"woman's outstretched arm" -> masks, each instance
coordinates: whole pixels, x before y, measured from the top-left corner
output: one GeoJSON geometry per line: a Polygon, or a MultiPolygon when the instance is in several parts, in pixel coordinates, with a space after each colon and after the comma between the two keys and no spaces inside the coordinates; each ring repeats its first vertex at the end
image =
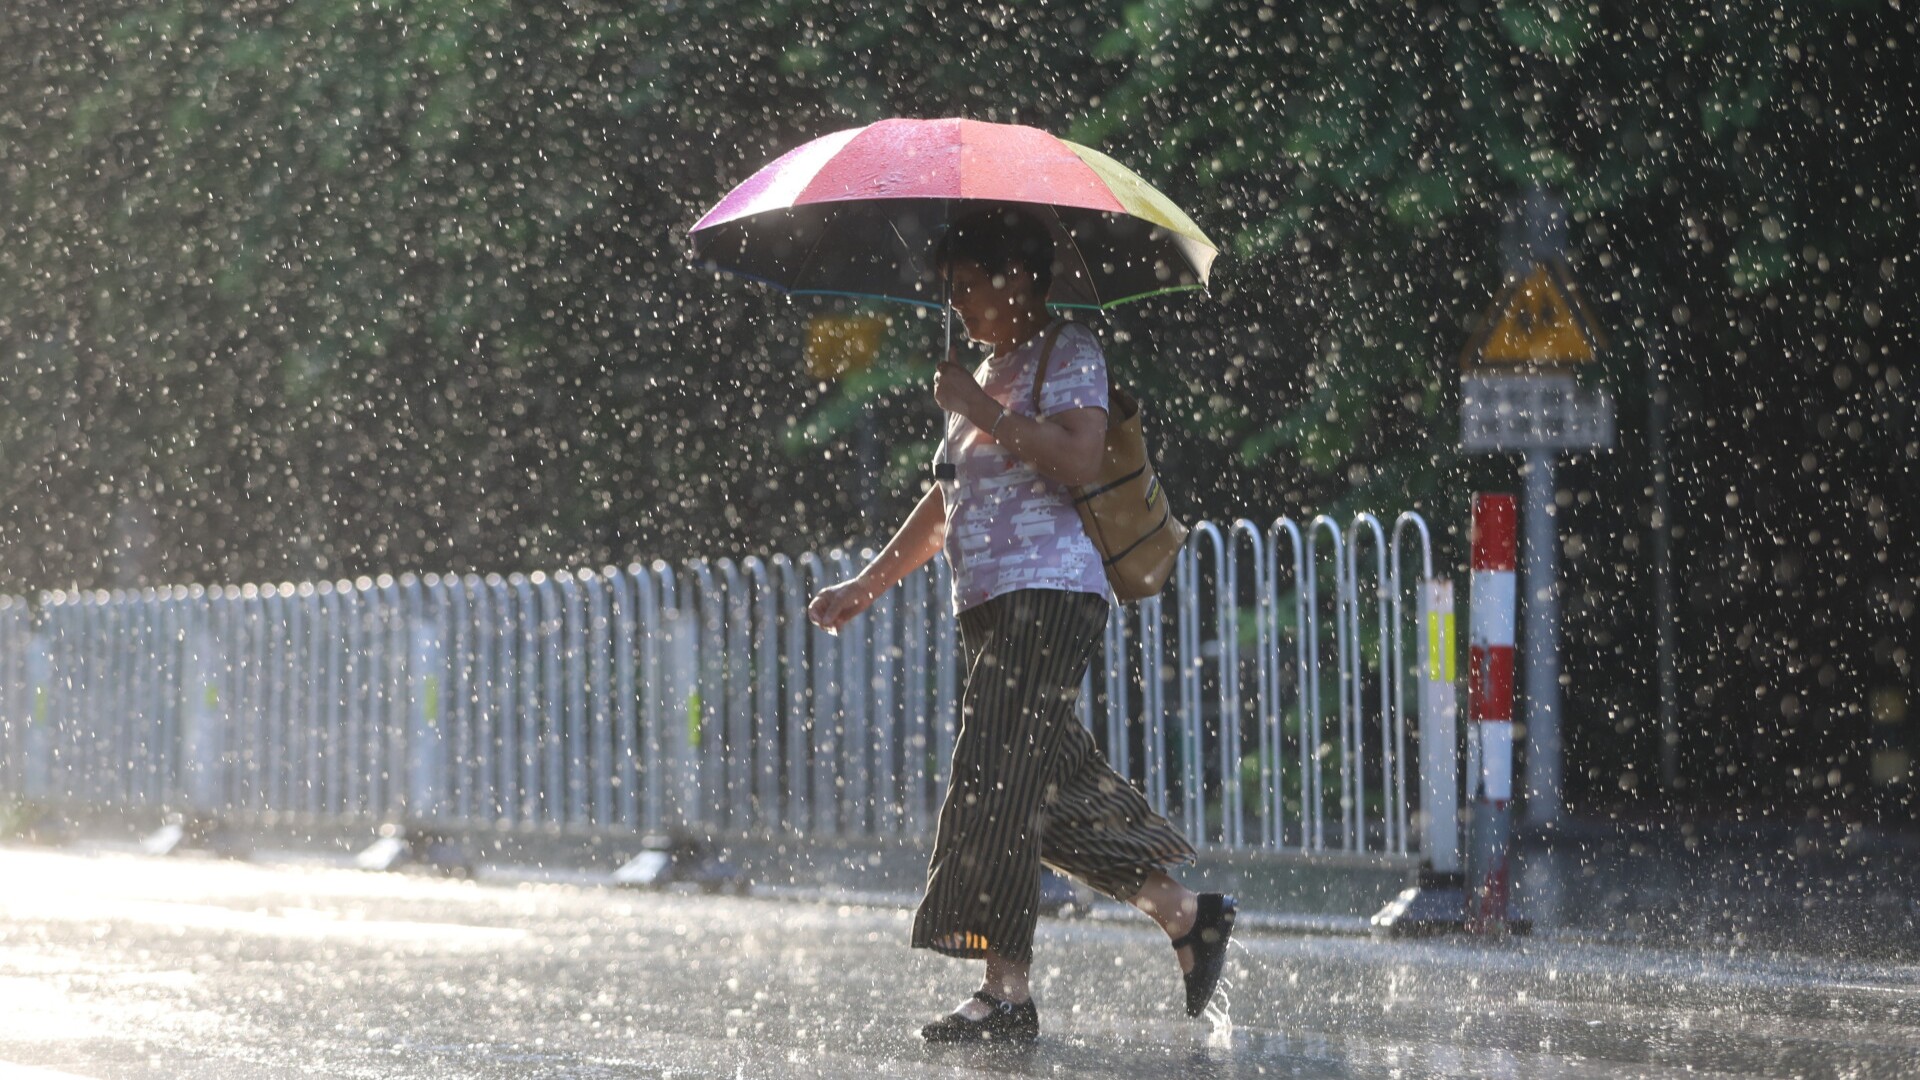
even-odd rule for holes
{"type": "Polygon", "coordinates": [[[882,551],[854,578],[822,590],[809,605],[809,618],[818,626],[835,632],[848,621],[866,610],[877,598],[924,564],[940,551],[945,541],[945,509],[942,488],[936,483],[921,499],[882,551]]]}

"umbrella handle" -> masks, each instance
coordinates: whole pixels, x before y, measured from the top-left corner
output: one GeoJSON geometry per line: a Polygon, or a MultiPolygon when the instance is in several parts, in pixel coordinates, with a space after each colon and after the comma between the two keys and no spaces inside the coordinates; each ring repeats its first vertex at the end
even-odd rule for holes
{"type": "Polygon", "coordinates": [[[943,303],[945,346],[940,362],[944,363],[952,357],[952,325],[953,313],[951,303],[951,266],[945,268],[942,276],[943,282],[943,303]]]}
{"type": "MultiPolygon", "coordinates": [[[[941,363],[951,359],[953,354],[952,343],[953,338],[952,331],[953,311],[951,301],[951,262],[942,267],[944,331],[945,340],[941,363]]],[[[953,200],[942,200],[943,235],[952,229],[953,200]]]]}

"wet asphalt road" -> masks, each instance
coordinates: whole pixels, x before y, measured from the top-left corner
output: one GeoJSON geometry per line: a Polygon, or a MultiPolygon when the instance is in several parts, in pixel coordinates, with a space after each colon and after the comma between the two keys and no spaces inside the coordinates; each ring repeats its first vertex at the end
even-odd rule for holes
{"type": "Polygon", "coordinates": [[[1742,1075],[1833,1077],[1920,1076],[1920,966],[1653,950],[1566,941],[1384,944],[1348,938],[1246,937],[1229,969],[1231,1024],[1189,1021],[1177,1012],[1178,977],[1170,949],[1146,921],[1042,921],[1035,975],[1044,1035],[1035,1048],[1016,1052],[922,1046],[916,1027],[965,998],[979,967],[906,950],[907,912],[816,903],[632,892],[577,885],[460,882],[329,868],[0,848],[0,1080],[91,1078],[895,1077],[1615,1076],[1742,1075]]]}

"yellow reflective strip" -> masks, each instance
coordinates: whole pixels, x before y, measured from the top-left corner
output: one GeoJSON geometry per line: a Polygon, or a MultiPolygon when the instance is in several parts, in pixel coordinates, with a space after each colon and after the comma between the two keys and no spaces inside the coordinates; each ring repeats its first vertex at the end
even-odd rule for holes
{"type": "Polygon", "coordinates": [[[1442,678],[1443,662],[1441,648],[1442,635],[1440,623],[1441,616],[1439,612],[1429,611],[1427,617],[1427,645],[1429,661],[1427,677],[1429,681],[1439,682],[1442,678]]]}

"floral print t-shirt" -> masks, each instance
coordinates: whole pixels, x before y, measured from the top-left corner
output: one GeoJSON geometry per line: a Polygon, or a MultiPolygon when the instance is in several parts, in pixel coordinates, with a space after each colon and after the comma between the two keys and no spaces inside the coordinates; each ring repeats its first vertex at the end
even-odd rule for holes
{"type": "MultiPolygon", "coordinates": [[[[1110,596],[1102,562],[1083,528],[1067,488],[1042,475],[963,416],[950,412],[936,461],[954,468],[941,471],[946,523],[945,551],[952,570],[953,606],[956,613],[1017,589],[1050,589],[1110,596]]],[[[1041,418],[1075,408],[1108,408],[1106,363],[1095,335],[1084,326],[1069,322],[1060,332],[1049,359],[1041,397],[1041,418]]],[[[975,371],[975,377],[990,396],[1015,413],[1033,416],[1033,380],[1046,335],[1043,331],[1003,356],[987,358],[975,371]]]]}

